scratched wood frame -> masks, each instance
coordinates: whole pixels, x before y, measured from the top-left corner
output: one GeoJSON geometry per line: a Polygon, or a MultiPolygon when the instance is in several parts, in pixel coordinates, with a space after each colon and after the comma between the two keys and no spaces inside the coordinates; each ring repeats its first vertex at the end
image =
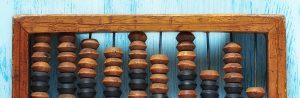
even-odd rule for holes
{"type": "Polygon", "coordinates": [[[107,31],[108,32],[116,32],[145,31],[193,31],[216,32],[221,32],[244,33],[246,32],[263,33],[267,36],[267,58],[268,96],[271,98],[286,98],[286,52],[285,21],[284,16],[278,15],[218,15],[213,14],[209,15],[19,15],[14,17],[13,22],[13,71],[12,75],[13,81],[13,90],[12,94],[13,98],[27,98],[29,91],[29,52],[28,54],[29,46],[29,34],[40,33],[50,33],[67,32],[71,33],[107,31]]]}

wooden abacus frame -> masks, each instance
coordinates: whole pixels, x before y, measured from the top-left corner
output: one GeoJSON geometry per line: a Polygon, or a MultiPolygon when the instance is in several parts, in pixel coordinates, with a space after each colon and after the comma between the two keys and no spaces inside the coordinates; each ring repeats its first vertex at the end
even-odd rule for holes
{"type": "Polygon", "coordinates": [[[12,75],[13,82],[12,95],[13,98],[28,98],[29,88],[29,52],[28,54],[29,46],[29,34],[40,33],[49,33],[68,32],[72,33],[106,31],[110,32],[129,31],[201,31],[210,32],[214,31],[238,33],[252,32],[255,33],[264,33],[267,37],[267,54],[268,92],[269,98],[286,98],[286,46],[285,21],[284,16],[278,15],[215,15],[210,15],[18,15],[13,18],[13,58],[12,62],[13,66],[12,75]]]}

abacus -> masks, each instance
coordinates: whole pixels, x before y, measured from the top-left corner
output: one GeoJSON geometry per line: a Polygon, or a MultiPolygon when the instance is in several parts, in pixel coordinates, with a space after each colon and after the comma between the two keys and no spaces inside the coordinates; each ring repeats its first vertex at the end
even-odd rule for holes
{"type": "MultiPolygon", "coordinates": [[[[278,15],[19,15],[14,17],[13,30],[13,98],[93,98],[97,97],[112,98],[200,98],[217,98],[221,96],[227,98],[241,98],[245,97],[254,98],[286,98],[286,72],[285,25],[284,16],[278,15]],[[245,80],[246,75],[243,71],[251,70],[244,67],[242,62],[248,57],[241,52],[248,48],[233,37],[237,34],[253,34],[256,42],[258,34],[265,38],[266,51],[265,64],[263,64],[267,79],[264,80],[256,79],[257,75],[254,75],[254,81],[245,80]],[[221,58],[221,64],[214,65],[216,61],[210,57],[216,51],[211,51],[209,34],[216,34],[213,32],[226,32],[230,37],[227,44],[221,45],[222,50],[219,54],[221,58]],[[171,47],[168,41],[176,41],[177,45],[171,48],[177,51],[170,53],[164,51],[165,46],[171,47]],[[197,54],[199,47],[205,49],[207,54],[204,56],[197,54]],[[198,56],[204,57],[206,64],[199,64],[199,60],[198,56]],[[156,39],[159,40],[157,44],[147,44],[147,41],[156,39]],[[198,44],[198,38],[205,38],[207,43],[198,44]],[[128,34],[126,38],[118,38],[117,34],[123,33],[128,34]],[[266,81],[266,86],[262,87],[256,83],[260,81],[266,81]],[[167,34],[173,32],[177,36],[163,37],[163,34],[167,34]],[[158,52],[152,52],[147,50],[158,46],[158,52]],[[117,42],[121,43],[128,41],[129,44],[125,48],[117,42]],[[155,38],[149,37],[154,31],[158,34],[155,38]],[[98,34],[113,34],[110,36],[95,36],[98,34]],[[80,34],[88,35],[88,37],[80,38],[80,34]],[[247,82],[252,82],[255,84],[242,85],[247,82]],[[112,41],[112,45],[104,44],[112,41]],[[200,33],[207,36],[199,36],[200,33]],[[218,68],[211,66],[219,66],[218,68]]],[[[253,48],[254,60],[253,65],[254,69],[259,65],[256,56],[259,51],[256,43],[253,48]]]]}

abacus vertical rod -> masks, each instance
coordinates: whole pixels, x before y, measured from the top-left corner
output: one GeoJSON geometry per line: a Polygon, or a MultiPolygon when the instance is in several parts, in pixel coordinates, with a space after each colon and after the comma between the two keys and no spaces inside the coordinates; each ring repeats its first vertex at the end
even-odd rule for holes
{"type": "Polygon", "coordinates": [[[112,38],[113,41],[112,46],[115,47],[115,32],[111,32],[113,33],[113,40],[112,38]]]}
{"type": "Polygon", "coordinates": [[[233,35],[230,31],[230,42],[233,42],[233,35]]]}
{"type": "Polygon", "coordinates": [[[210,46],[209,41],[210,43],[209,38],[209,32],[206,32],[207,46],[207,63],[209,71],[211,68],[210,55],[210,46]]]}
{"type": "Polygon", "coordinates": [[[254,85],[257,86],[257,76],[256,72],[257,64],[257,33],[255,33],[254,36],[255,37],[254,42],[254,85]]]}
{"type": "Polygon", "coordinates": [[[162,32],[159,32],[159,54],[161,54],[162,48],[162,32]]]}
{"type": "Polygon", "coordinates": [[[93,38],[92,37],[92,33],[89,33],[89,39],[93,38]]]}

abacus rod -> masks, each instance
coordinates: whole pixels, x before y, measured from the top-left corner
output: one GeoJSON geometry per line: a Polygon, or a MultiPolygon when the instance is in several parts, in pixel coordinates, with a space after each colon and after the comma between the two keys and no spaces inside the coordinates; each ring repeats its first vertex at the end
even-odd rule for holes
{"type": "Polygon", "coordinates": [[[210,46],[209,41],[209,32],[206,32],[207,48],[207,61],[208,69],[211,69],[211,65],[210,62],[211,64],[210,59],[210,48],[209,44],[210,46]]]}
{"type": "Polygon", "coordinates": [[[257,33],[255,33],[254,36],[255,37],[254,42],[254,70],[255,68],[254,73],[254,85],[257,86],[257,76],[256,71],[257,73],[256,69],[257,65],[257,33]]]}
{"type": "Polygon", "coordinates": [[[230,34],[230,42],[233,42],[233,35],[231,31],[230,34]]]}
{"type": "Polygon", "coordinates": [[[89,33],[89,39],[93,38],[92,37],[92,33],[89,33]]]}
{"type": "Polygon", "coordinates": [[[115,32],[111,32],[113,33],[113,40],[112,38],[113,41],[112,46],[115,47],[115,39],[116,41],[115,36],[115,32]]]}
{"type": "Polygon", "coordinates": [[[159,54],[161,54],[162,48],[162,32],[159,32],[159,54]]]}

